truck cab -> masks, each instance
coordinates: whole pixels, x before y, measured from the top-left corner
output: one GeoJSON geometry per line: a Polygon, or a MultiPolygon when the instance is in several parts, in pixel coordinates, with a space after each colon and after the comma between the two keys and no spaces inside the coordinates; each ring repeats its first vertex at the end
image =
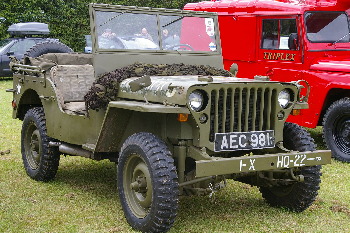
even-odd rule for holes
{"type": "Polygon", "coordinates": [[[225,69],[230,69],[233,64],[238,65],[239,69],[237,76],[252,78],[256,75],[268,76],[269,80],[280,81],[293,81],[301,79],[306,80],[303,85],[312,87],[310,94],[304,92],[305,98],[309,98],[310,108],[301,111],[301,115],[288,117],[288,121],[296,123],[302,126],[313,128],[323,124],[325,142],[332,151],[333,156],[342,161],[350,162],[350,137],[349,110],[350,102],[348,98],[350,94],[349,86],[350,40],[349,19],[348,14],[350,6],[350,2],[341,0],[327,1],[306,1],[298,2],[286,0],[252,1],[229,0],[213,1],[186,4],[185,9],[189,10],[218,12],[224,62],[225,69]]]}

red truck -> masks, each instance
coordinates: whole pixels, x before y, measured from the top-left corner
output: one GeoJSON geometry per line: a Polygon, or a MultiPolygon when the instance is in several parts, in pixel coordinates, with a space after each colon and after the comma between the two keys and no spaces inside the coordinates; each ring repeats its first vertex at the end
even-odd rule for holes
{"type": "Polygon", "coordinates": [[[217,1],[213,0],[196,3],[190,3],[185,6],[185,10],[217,12],[219,16],[219,24],[222,46],[224,67],[229,70],[233,66],[239,66],[238,77],[252,78],[256,75],[267,76],[271,80],[285,81],[306,80],[311,89],[309,97],[309,109],[303,109],[299,116],[292,116],[287,120],[309,128],[323,125],[324,138],[328,148],[332,150],[332,156],[340,161],[350,162],[350,43],[349,14],[350,0],[225,0],[217,1]]]}

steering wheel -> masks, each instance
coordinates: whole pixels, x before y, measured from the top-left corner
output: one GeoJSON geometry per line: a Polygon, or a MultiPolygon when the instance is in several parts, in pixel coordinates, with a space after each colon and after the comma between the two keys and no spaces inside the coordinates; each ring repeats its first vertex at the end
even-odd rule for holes
{"type": "Polygon", "coordinates": [[[190,45],[186,44],[174,44],[176,45],[171,45],[167,47],[165,47],[165,50],[170,50],[185,51],[192,51],[194,50],[190,45]]]}

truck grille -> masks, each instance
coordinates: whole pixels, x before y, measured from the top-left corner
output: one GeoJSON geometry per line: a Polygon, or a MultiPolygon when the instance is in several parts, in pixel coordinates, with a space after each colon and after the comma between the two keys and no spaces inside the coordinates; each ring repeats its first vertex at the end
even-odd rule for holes
{"type": "Polygon", "coordinates": [[[274,118],[275,114],[272,114],[272,110],[276,103],[276,97],[277,89],[267,88],[228,88],[226,89],[222,88],[218,90],[212,90],[209,97],[211,106],[210,113],[210,132],[209,139],[212,143],[214,141],[215,133],[238,132],[259,131],[272,129],[271,123],[274,122],[274,118]]]}

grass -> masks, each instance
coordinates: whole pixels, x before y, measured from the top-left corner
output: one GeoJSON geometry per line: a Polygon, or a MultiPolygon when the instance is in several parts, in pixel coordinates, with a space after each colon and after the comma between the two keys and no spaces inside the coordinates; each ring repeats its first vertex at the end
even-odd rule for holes
{"type": "MultiPolygon", "coordinates": [[[[22,165],[20,150],[20,141],[21,121],[12,119],[11,98],[13,94],[3,91],[12,87],[12,80],[0,80],[0,151],[10,150],[10,154],[0,155],[0,232],[134,232],[125,220],[117,194],[115,165],[107,161],[98,162],[78,157],[61,157],[59,170],[55,180],[47,183],[33,181],[26,175],[22,165]]],[[[206,197],[181,197],[177,220],[170,232],[350,232],[350,164],[342,163],[333,160],[331,165],[324,166],[321,187],[318,198],[312,206],[302,213],[293,213],[282,209],[269,207],[262,198],[257,188],[236,182],[229,182],[227,188],[216,193],[212,198],[206,197]]],[[[310,131],[318,144],[319,148],[325,148],[322,139],[322,128],[317,128],[310,131]]]]}

